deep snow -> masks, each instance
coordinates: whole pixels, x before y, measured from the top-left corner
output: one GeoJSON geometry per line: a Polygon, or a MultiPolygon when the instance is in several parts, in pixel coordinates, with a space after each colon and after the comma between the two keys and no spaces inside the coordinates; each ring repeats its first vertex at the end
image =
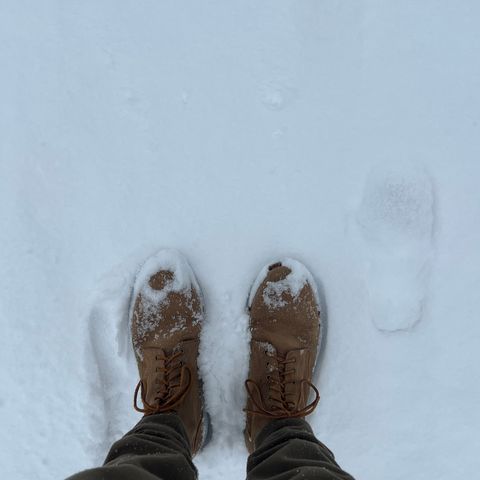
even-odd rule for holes
{"type": "Polygon", "coordinates": [[[135,272],[146,257],[164,246],[179,248],[191,262],[206,297],[206,314],[201,364],[206,374],[206,398],[213,418],[214,440],[196,461],[203,479],[243,479],[246,455],[242,437],[247,345],[245,305],[250,287],[262,265],[287,255],[306,263],[324,289],[328,315],[328,338],[320,373],[321,402],[310,421],[319,437],[334,451],[340,463],[359,479],[381,480],[474,478],[478,469],[480,301],[480,163],[480,4],[475,0],[456,2],[444,0],[354,0],[140,1],[86,0],[81,2],[6,0],[0,3],[0,219],[0,310],[1,326],[0,461],[4,477],[17,480],[61,478],[101,461],[110,443],[138,420],[131,403],[137,378],[126,320],[135,272]],[[423,173],[412,182],[428,187],[389,210],[390,191],[381,180],[387,165],[412,180],[410,164],[423,173]],[[392,252],[385,237],[404,246],[392,252]]]}

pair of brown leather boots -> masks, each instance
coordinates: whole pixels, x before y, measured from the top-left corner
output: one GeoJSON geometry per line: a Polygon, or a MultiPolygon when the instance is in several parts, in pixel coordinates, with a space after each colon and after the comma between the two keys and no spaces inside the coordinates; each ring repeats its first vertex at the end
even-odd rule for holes
{"type": "MultiPolygon", "coordinates": [[[[211,433],[210,421],[204,403],[202,382],[197,363],[204,310],[202,293],[193,271],[183,256],[173,250],[162,250],[146,262],[138,274],[134,289],[131,311],[131,325],[133,345],[139,369],[140,379],[135,392],[134,408],[146,415],[161,413],[176,413],[182,420],[194,455],[204,446],[211,433]],[[139,394],[144,407],[138,405],[139,394]]],[[[314,411],[320,395],[311,381],[317,355],[321,330],[319,301],[316,284],[311,274],[301,263],[291,259],[285,260],[263,268],[253,286],[248,300],[249,326],[251,333],[249,375],[245,382],[247,392],[245,442],[250,453],[255,449],[255,438],[264,426],[274,419],[289,418],[302,418],[314,411]],[[308,402],[311,390],[314,394],[314,401],[308,402]]]]}

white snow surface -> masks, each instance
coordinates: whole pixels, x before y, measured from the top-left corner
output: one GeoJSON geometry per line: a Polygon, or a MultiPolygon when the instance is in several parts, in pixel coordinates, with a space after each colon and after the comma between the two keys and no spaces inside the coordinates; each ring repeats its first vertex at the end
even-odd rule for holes
{"type": "Polygon", "coordinates": [[[0,3],[0,222],[0,313],[2,332],[0,343],[0,459],[3,477],[16,480],[61,478],[101,462],[111,443],[140,419],[132,406],[133,390],[138,379],[128,328],[129,302],[137,271],[148,256],[168,246],[185,254],[203,290],[206,307],[200,361],[214,430],[212,443],[195,459],[202,479],[244,479],[247,454],[243,442],[244,381],[248,364],[247,297],[259,268],[286,256],[299,259],[313,274],[325,292],[328,333],[319,376],[320,404],[310,420],[315,433],[336,455],[338,462],[358,479],[380,480],[477,478],[480,414],[480,295],[480,1],[396,0],[138,1],[85,0],[80,2],[5,0],[0,3]]]}

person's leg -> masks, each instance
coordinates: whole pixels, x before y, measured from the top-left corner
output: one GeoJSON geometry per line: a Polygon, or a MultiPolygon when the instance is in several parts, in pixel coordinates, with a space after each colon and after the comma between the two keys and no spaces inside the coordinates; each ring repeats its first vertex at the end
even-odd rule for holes
{"type": "Polygon", "coordinates": [[[247,467],[247,480],[354,480],[349,474],[343,471],[335,461],[333,453],[315,437],[308,423],[302,419],[282,419],[273,421],[266,425],[256,438],[257,449],[249,456],[247,467]]]}
{"type": "Polygon", "coordinates": [[[66,480],[167,480],[171,479],[180,480],[196,480],[197,472],[192,462],[190,445],[181,420],[176,414],[156,414],[146,416],[129,432],[121,439],[114,443],[105,461],[104,466],[87,470],[71,476],[66,480]]]}

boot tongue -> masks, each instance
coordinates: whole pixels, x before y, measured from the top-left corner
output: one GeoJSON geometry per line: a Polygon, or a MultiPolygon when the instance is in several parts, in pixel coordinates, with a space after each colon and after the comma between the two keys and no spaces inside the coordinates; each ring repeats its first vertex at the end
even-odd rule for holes
{"type": "Polygon", "coordinates": [[[155,383],[156,397],[162,399],[167,395],[166,370],[168,366],[166,360],[166,352],[162,349],[158,349],[156,356],[156,367],[152,373],[155,375],[155,383]]]}
{"type": "Polygon", "coordinates": [[[278,371],[279,389],[282,391],[280,396],[283,404],[283,408],[290,411],[295,409],[296,405],[296,400],[293,394],[294,390],[292,383],[291,383],[294,377],[292,374],[292,364],[288,363],[284,363],[285,360],[287,362],[292,359],[291,352],[287,352],[284,356],[278,354],[278,362],[277,367],[278,371]]]}
{"type": "Polygon", "coordinates": [[[166,353],[163,349],[155,348],[146,348],[144,351],[144,359],[143,363],[144,369],[142,379],[146,388],[146,400],[149,404],[154,405],[158,403],[158,398],[162,398],[166,393],[165,377],[166,365],[166,353]]]}
{"type": "Polygon", "coordinates": [[[290,365],[282,363],[282,359],[287,358],[288,353],[284,356],[278,353],[278,352],[274,346],[268,342],[262,342],[261,346],[264,350],[264,352],[268,359],[267,368],[267,382],[264,394],[267,401],[268,408],[274,411],[286,409],[286,400],[290,401],[291,399],[287,397],[286,383],[290,378],[292,374],[285,372],[290,370],[290,365]]]}
{"type": "Polygon", "coordinates": [[[299,407],[301,391],[299,390],[301,378],[299,378],[298,351],[289,351],[285,356],[285,360],[293,363],[287,363],[284,367],[284,374],[286,369],[289,373],[284,375],[285,387],[285,397],[287,402],[289,402],[289,410],[296,411],[299,407]]]}
{"type": "Polygon", "coordinates": [[[270,359],[269,374],[272,380],[274,387],[269,389],[270,402],[270,408],[277,410],[279,409],[292,412],[296,412],[304,404],[303,391],[301,387],[303,358],[304,350],[291,350],[282,355],[274,349],[266,354],[270,359]]]}

